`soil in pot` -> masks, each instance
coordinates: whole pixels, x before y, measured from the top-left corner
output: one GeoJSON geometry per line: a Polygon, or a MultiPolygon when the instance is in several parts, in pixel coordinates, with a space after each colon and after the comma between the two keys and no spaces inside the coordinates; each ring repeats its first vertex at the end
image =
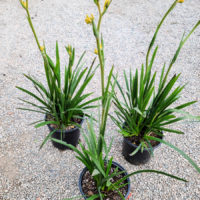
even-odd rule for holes
{"type": "MultiPolygon", "coordinates": [[[[80,178],[82,178],[82,180],[80,180],[79,187],[81,187],[81,192],[85,197],[85,199],[95,194],[98,194],[98,191],[94,180],[89,171],[86,168],[82,171],[84,172],[80,178]]],[[[108,191],[102,191],[102,193],[106,195],[104,198],[104,200],[121,200],[121,198],[117,191],[112,191],[106,192],[108,191]]],[[[129,178],[122,183],[123,184],[124,184],[128,182],[129,184],[128,184],[118,190],[124,195],[124,196],[127,200],[127,196],[128,197],[130,192],[130,182],[129,178]]],[[[128,174],[126,173],[122,174],[118,175],[120,176],[116,176],[110,181],[113,183],[119,180],[128,174]]],[[[124,171],[124,168],[120,169],[118,165],[116,162],[115,164],[113,164],[111,169],[110,174],[113,173],[116,168],[117,166],[119,171],[124,171]]],[[[99,200],[100,200],[100,198],[96,199],[99,200]]]]}
{"type": "MultiPolygon", "coordinates": [[[[61,131],[58,126],[57,126],[53,124],[49,124],[47,125],[50,131],[51,132],[56,129],[57,129],[52,135],[51,137],[56,139],[61,140],[76,147],[78,144],[80,136],[80,131],[79,127],[73,126],[73,125],[66,127],[67,128],[61,131]]],[[[56,142],[52,141],[54,147],[58,148],[59,150],[63,150],[70,149],[67,146],[60,144],[56,142]]],[[[83,119],[79,119],[73,119],[73,121],[77,123],[81,126],[83,122],[83,119]]],[[[47,116],[46,119],[47,120],[51,121],[52,119],[47,116]]]]}
{"type": "MultiPolygon", "coordinates": [[[[138,137],[134,136],[132,137],[127,137],[123,139],[123,144],[122,153],[125,159],[130,163],[136,165],[144,164],[148,162],[150,160],[151,156],[151,151],[150,146],[148,149],[144,149],[143,152],[140,149],[135,155],[131,156],[129,155],[133,152],[134,152],[139,145],[140,143],[138,139],[138,137]]],[[[151,140],[150,142],[153,148],[152,149],[154,152],[154,149],[158,147],[160,144],[159,142],[151,140]]],[[[158,135],[154,133],[150,133],[149,135],[154,137],[158,137],[158,135]]],[[[159,136],[159,138],[162,138],[162,136],[159,136]]],[[[147,145],[148,147],[148,142],[147,145]]]]}

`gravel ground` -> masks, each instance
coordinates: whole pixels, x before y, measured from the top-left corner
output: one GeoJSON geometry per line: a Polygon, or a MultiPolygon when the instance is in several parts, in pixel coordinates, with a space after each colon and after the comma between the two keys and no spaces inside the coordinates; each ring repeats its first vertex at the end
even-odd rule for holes
{"type": "MultiPolygon", "coordinates": [[[[31,74],[37,76],[40,80],[44,80],[44,72],[41,58],[26,19],[24,10],[20,6],[18,1],[8,0],[0,0],[0,103],[1,107],[0,118],[0,200],[40,200],[56,200],[79,195],[78,178],[83,166],[76,158],[72,151],[61,152],[56,150],[49,141],[40,152],[39,147],[44,138],[48,133],[47,127],[36,129],[28,124],[44,117],[38,114],[16,110],[20,105],[18,98],[29,98],[17,90],[16,85],[32,90],[32,85],[23,78],[23,73],[31,74]]],[[[121,81],[124,69],[140,67],[144,60],[145,53],[153,33],[161,17],[173,1],[149,0],[114,0],[103,21],[103,29],[107,66],[106,73],[113,63],[121,81]]],[[[140,169],[159,169],[185,178],[190,182],[184,183],[160,175],[146,174],[138,175],[132,178],[131,190],[133,194],[132,200],[200,200],[200,176],[184,159],[171,149],[163,145],[155,151],[155,155],[148,164],[141,166],[132,166],[124,160],[121,154],[121,146],[122,138],[118,133],[113,123],[109,119],[107,130],[107,140],[114,136],[114,141],[111,154],[114,156],[114,160],[124,166],[129,172],[140,169]]],[[[87,52],[86,62],[88,66],[94,54],[92,53],[95,46],[94,38],[90,27],[84,23],[85,14],[96,13],[92,0],[65,0],[30,0],[30,11],[40,39],[45,41],[49,54],[54,57],[55,45],[57,39],[60,46],[63,66],[66,61],[64,46],[70,43],[75,46],[78,57],[86,48],[87,52]]],[[[179,5],[168,18],[161,30],[157,41],[159,45],[159,56],[154,67],[158,72],[165,61],[169,62],[181,38],[183,31],[188,32],[200,18],[200,0],[191,0],[179,5]]],[[[184,47],[176,64],[172,70],[172,74],[181,72],[180,84],[188,83],[183,93],[180,103],[193,100],[200,100],[200,28],[198,28],[184,47]]],[[[166,133],[166,140],[183,150],[200,166],[200,129],[198,123],[184,122],[175,125],[186,134],[181,136],[166,133]]],[[[98,72],[88,90],[100,91],[99,76],[98,72]]],[[[199,102],[186,110],[194,114],[199,114],[200,108],[199,102]]]]}

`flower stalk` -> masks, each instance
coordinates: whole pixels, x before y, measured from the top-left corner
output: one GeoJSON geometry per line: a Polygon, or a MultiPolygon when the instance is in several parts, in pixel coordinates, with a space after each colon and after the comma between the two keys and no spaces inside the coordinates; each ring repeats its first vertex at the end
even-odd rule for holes
{"type": "MultiPolygon", "coordinates": [[[[110,86],[114,87],[111,84],[111,80],[113,68],[111,69],[109,77],[110,77],[107,82],[105,88],[105,66],[104,53],[103,38],[102,34],[100,37],[100,31],[102,19],[103,16],[106,12],[111,2],[110,0],[105,0],[103,12],[102,11],[100,4],[98,0],[95,0],[94,3],[96,4],[98,11],[98,16],[99,14],[97,25],[97,27],[95,23],[94,18],[93,17],[92,23],[93,33],[95,37],[96,41],[96,45],[95,54],[99,55],[98,56],[100,68],[101,78],[101,83],[102,103],[101,118],[100,125],[100,131],[98,145],[98,152],[99,156],[101,155],[103,147],[103,137],[104,139],[106,125],[109,107],[110,107],[111,99],[111,95],[108,90],[110,86]]],[[[87,14],[85,21],[88,21],[88,16],[87,14]]]]}
{"type": "Polygon", "coordinates": [[[153,46],[159,30],[166,18],[169,14],[175,7],[178,2],[179,1],[175,0],[174,2],[165,14],[157,27],[157,28],[152,39],[148,48],[148,49],[146,57],[146,71],[149,65],[149,55],[153,46]]]}
{"type": "Polygon", "coordinates": [[[20,0],[20,2],[22,6],[26,11],[27,15],[27,19],[31,28],[32,31],[37,44],[38,48],[42,54],[43,50],[44,52],[44,46],[41,46],[39,42],[38,38],[33,25],[29,11],[28,6],[28,0],[24,1],[20,0]]]}

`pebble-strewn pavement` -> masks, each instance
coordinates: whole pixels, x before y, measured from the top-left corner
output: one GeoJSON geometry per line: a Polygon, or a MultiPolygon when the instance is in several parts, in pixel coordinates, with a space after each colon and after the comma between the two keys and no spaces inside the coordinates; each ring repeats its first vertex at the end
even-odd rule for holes
{"type": "MultiPolygon", "coordinates": [[[[44,138],[48,133],[47,127],[36,129],[28,124],[44,117],[40,114],[18,111],[17,107],[21,104],[17,97],[29,99],[26,95],[15,89],[16,85],[32,90],[32,85],[23,77],[23,73],[34,75],[41,80],[45,80],[42,61],[26,19],[24,10],[20,6],[18,1],[8,0],[0,0],[0,126],[0,200],[48,200],[56,200],[79,195],[78,178],[83,166],[75,157],[74,153],[70,151],[60,152],[54,148],[49,141],[40,152],[39,147],[44,138]]],[[[158,22],[173,0],[114,0],[103,21],[103,31],[106,55],[106,73],[114,62],[119,79],[123,79],[123,70],[134,69],[141,66],[144,61],[146,49],[158,22]]],[[[143,166],[136,167],[131,165],[124,160],[121,154],[121,146],[122,138],[117,132],[116,128],[109,118],[106,137],[108,141],[114,136],[115,138],[111,153],[116,161],[125,167],[129,172],[140,169],[159,169],[185,178],[190,182],[186,184],[160,175],[146,174],[138,175],[133,178],[131,188],[134,200],[200,200],[200,175],[184,159],[171,149],[163,145],[155,151],[155,155],[149,163],[143,166]]],[[[95,46],[95,41],[90,27],[84,23],[85,14],[97,13],[92,0],[55,0],[30,0],[30,10],[36,29],[41,41],[44,40],[49,54],[54,57],[56,39],[59,42],[63,67],[67,59],[64,46],[70,43],[76,48],[77,56],[81,56],[82,51],[87,50],[87,64],[89,65],[94,55],[93,50],[95,46]]],[[[168,63],[178,44],[184,31],[188,32],[200,18],[200,0],[185,0],[185,4],[179,4],[168,18],[161,30],[157,41],[159,45],[159,56],[153,68],[159,72],[162,65],[165,61],[168,63]]],[[[195,100],[200,101],[200,28],[198,28],[184,47],[176,64],[171,73],[182,73],[179,80],[180,84],[188,83],[183,93],[180,103],[195,100]]],[[[166,134],[166,140],[182,149],[200,166],[200,132],[199,123],[191,123],[187,121],[174,125],[186,133],[183,135],[166,134]]],[[[100,90],[100,80],[99,71],[87,91],[94,91],[97,96],[100,90]]],[[[198,115],[200,110],[199,102],[187,109],[190,113],[198,115]]]]}

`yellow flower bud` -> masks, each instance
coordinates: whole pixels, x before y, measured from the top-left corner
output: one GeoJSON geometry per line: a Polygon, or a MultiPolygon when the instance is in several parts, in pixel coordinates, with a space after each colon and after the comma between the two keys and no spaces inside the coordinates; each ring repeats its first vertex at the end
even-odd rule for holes
{"type": "Polygon", "coordinates": [[[104,6],[104,10],[108,8],[110,4],[110,0],[105,0],[104,6]]]}
{"type": "MultiPolygon", "coordinates": [[[[98,55],[98,51],[95,47],[94,53],[98,55]]],[[[102,49],[102,44],[100,44],[100,49],[102,49]]]]}
{"type": "Polygon", "coordinates": [[[72,46],[70,45],[68,45],[67,48],[66,48],[69,55],[70,57],[72,54],[72,46]]]}
{"type": "Polygon", "coordinates": [[[90,18],[87,14],[85,20],[85,21],[87,24],[91,24],[94,19],[94,17],[92,13],[90,18]]]}
{"type": "Polygon", "coordinates": [[[24,9],[27,9],[27,3],[24,1],[20,0],[20,2],[24,9]]]}
{"type": "Polygon", "coordinates": [[[92,13],[90,18],[93,22],[94,18],[94,15],[92,13]]]}
{"type": "Polygon", "coordinates": [[[98,51],[95,47],[94,53],[98,55],[98,51]]]}
{"type": "Polygon", "coordinates": [[[42,51],[44,51],[44,46],[40,46],[40,51],[44,52],[42,51]]]}
{"type": "Polygon", "coordinates": [[[178,3],[183,3],[185,1],[183,0],[178,0],[178,3]]]}
{"type": "Polygon", "coordinates": [[[90,18],[87,14],[85,20],[85,22],[88,24],[92,23],[91,22],[90,18]]]}

